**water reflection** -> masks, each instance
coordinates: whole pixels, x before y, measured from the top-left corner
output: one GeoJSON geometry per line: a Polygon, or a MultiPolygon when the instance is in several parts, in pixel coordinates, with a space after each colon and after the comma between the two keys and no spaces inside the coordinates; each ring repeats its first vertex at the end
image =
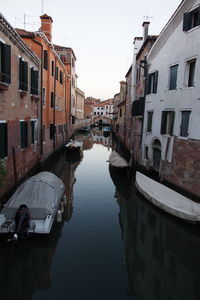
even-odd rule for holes
{"type": "Polygon", "coordinates": [[[82,158],[82,154],[73,153],[69,158],[65,151],[57,154],[43,164],[41,170],[49,171],[54,173],[62,179],[65,185],[67,200],[62,217],[62,223],[55,223],[49,236],[36,237],[32,237],[29,239],[12,245],[7,243],[2,238],[0,241],[0,299],[3,300],[31,300],[34,293],[38,290],[46,290],[51,288],[51,266],[59,238],[60,238],[64,222],[67,222],[71,219],[73,210],[73,188],[75,181],[75,170],[80,163],[82,158]]]}
{"type": "Polygon", "coordinates": [[[125,190],[125,185],[119,174],[114,174],[119,180],[114,179],[113,174],[110,175],[116,187],[118,202],[120,205],[120,224],[123,238],[129,282],[130,292],[132,296],[137,296],[139,300],[159,299],[174,300],[180,299],[184,300],[188,299],[195,300],[200,299],[200,261],[199,256],[200,246],[199,229],[176,219],[162,212],[153,206],[137,193],[133,182],[129,198],[129,192],[125,190]]]}
{"type": "Polygon", "coordinates": [[[54,225],[53,231],[49,237],[49,238],[34,239],[23,241],[15,245],[1,245],[0,250],[0,300],[12,300],[14,299],[18,300],[27,300],[31,299],[36,290],[43,290],[48,289],[51,285],[51,281],[50,276],[51,266],[57,243],[61,233],[63,223],[54,225]]]}

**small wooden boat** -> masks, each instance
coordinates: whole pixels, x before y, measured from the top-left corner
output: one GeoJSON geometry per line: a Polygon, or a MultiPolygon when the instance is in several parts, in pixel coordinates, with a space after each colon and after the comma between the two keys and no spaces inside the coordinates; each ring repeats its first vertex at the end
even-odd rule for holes
{"type": "Polygon", "coordinates": [[[140,193],[143,194],[146,199],[150,201],[150,202],[164,211],[179,218],[192,222],[200,222],[200,204],[195,202],[192,200],[161,184],[139,172],[136,172],[136,179],[135,184],[140,193]]]}
{"type": "Polygon", "coordinates": [[[83,142],[75,141],[71,140],[64,146],[68,149],[67,150],[73,151],[77,150],[75,151],[81,151],[82,149],[83,142]]]}
{"type": "MultiPolygon", "coordinates": [[[[21,208],[25,207],[26,208],[24,212],[29,219],[27,221],[27,232],[30,233],[45,234],[49,234],[56,216],[59,211],[59,207],[64,196],[65,187],[63,181],[56,176],[52,173],[48,172],[41,172],[36,175],[31,177],[24,182],[16,191],[13,195],[3,207],[0,213],[0,233],[12,233],[16,232],[16,218],[17,214],[21,208]]],[[[20,222],[23,222],[22,218],[20,222]]]]}
{"type": "Polygon", "coordinates": [[[110,167],[111,167],[117,171],[122,171],[120,172],[124,171],[123,172],[128,170],[129,169],[129,165],[127,161],[117,152],[116,151],[112,151],[112,153],[110,155],[108,162],[110,163],[110,167]]]}

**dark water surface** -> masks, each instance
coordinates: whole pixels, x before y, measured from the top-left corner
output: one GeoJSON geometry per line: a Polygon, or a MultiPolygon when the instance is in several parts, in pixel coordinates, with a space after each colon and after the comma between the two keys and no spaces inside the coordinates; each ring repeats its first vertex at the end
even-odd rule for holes
{"type": "Polygon", "coordinates": [[[146,201],[135,191],[134,184],[130,184],[129,179],[124,175],[117,174],[108,168],[107,160],[110,154],[110,139],[95,135],[84,140],[84,148],[83,157],[67,156],[62,152],[43,168],[52,171],[60,177],[65,183],[68,202],[63,215],[63,222],[55,225],[52,234],[45,238],[35,238],[22,242],[17,245],[0,245],[0,300],[40,300],[44,299],[53,300],[77,300],[81,299],[96,300],[110,300],[114,299],[127,300],[158,300],[200,300],[200,229],[181,222],[161,212],[146,201]]]}

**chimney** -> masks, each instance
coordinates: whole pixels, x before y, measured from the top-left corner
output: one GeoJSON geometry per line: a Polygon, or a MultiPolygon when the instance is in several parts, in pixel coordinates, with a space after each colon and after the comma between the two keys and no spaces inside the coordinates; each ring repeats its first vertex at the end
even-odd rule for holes
{"type": "Polygon", "coordinates": [[[43,33],[44,31],[44,33],[50,42],[52,41],[52,25],[53,21],[51,17],[45,14],[41,16],[40,15],[41,23],[41,27],[40,29],[43,33]]]}
{"type": "Polygon", "coordinates": [[[145,21],[145,23],[144,21],[142,27],[143,25],[143,41],[145,41],[148,35],[148,31],[150,22],[145,21]]]}

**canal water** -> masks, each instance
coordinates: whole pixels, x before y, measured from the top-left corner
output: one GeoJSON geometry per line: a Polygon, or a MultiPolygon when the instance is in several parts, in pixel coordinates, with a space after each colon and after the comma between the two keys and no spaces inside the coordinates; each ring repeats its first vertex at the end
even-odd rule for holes
{"type": "Polygon", "coordinates": [[[70,155],[62,152],[55,156],[43,166],[43,170],[52,171],[62,179],[66,186],[67,203],[63,215],[63,221],[55,225],[50,236],[42,238],[35,238],[12,245],[1,242],[0,251],[0,300],[6,300],[62,300],[66,299],[73,300],[85,299],[92,300],[133,300],[179,300],[200,300],[200,233],[199,228],[179,221],[163,213],[151,205],[135,190],[134,179],[129,177],[125,174],[119,174],[110,169],[107,162],[112,148],[118,145],[112,145],[111,137],[105,137],[99,132],[94,132],[87,136],[77,136],[76,139],[82,140],[84,150],[81,156],[76,154],[70,155]]]}

